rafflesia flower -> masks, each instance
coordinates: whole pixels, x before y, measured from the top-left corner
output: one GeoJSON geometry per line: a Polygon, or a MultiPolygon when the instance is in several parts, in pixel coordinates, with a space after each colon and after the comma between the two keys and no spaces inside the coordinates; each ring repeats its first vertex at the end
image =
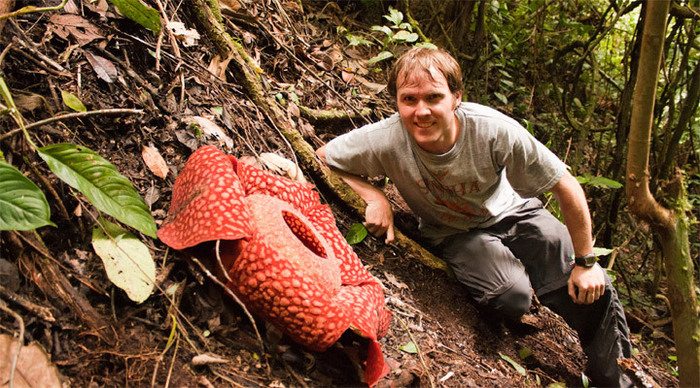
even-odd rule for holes
{"type": "Polygon", "coordinates": [[[256,315],[270,322],[297,342],[314,351],[323,351],[335,343],[348,328],[368,340],[367,358],[364,366],[365,380],[371,387],[388,372],[378,340],[387,332],[391,314],[385,307],[383,290],[378,280],[369,273],[337,228],[330,208],[322,203],[312,185],[293,181],[264,171],[226,155],[215,147],[206,146],[197,150],[189,159],[174,184],[172,201],[167,218],[158,232],[158,237],[167,245],[178,250],[192,247],[208,241],[222,240],[221,258],[230,279],[227,285],[256,315]]]}

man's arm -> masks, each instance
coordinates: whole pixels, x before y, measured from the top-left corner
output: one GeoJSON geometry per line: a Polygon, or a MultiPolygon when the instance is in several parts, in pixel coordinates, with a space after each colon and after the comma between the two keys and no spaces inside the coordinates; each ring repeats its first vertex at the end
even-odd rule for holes
{"type": "MultiPolygon", "coordinates": [[[[394,241],[394,235],[393,212],[390,203],[384,193],[369,182],[361,177],[330,167],[338,175],[367,203],[365,214],[365,221],[364,225],[371,234],[377,237],[384,235],[386,233],[385,243],[390,243],[394,241]]],[[[317,155],[323,163],[327,164],[325,154],[325,146],[323,146],[316,151],[317,155]]]]}
{"type": "MultiPolygon", "coordinates": [[[[575,256],[582,256],[593,252],[592,230],[590,215],[584,192],[580,185],[567,170],[551,191],[559,203],[562,214],[573,243],[575,256]]],[[[568,282],[569,295],[577,304],[591,304],[603,294],[605,285],[604,271],[598,264],[590,268],[574,266],[568,282]]]]}

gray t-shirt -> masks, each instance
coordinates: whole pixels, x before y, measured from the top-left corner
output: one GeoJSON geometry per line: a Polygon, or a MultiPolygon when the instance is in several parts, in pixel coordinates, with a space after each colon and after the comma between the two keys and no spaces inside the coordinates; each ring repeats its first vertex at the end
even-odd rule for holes
{"type": "Polygon", "coordinates": [[[352,174],[368,177],[387,176],[395,185],[411,209],[419,219],[419,229],[423,236],[435,243],[452,234],[493,224],[524,203],[524,198],[534,197],[552,188],[564,174],[566,165],[513,119],[493,109],[474,103],[461,103],[456,112],[461,129],[458,139],[452,149],[443,154],[431,154],[420,148],[404,129],[398,114],[378,122],[364,126],[333,139],[326,145],[326,158],[329,165],[352,174]]]}

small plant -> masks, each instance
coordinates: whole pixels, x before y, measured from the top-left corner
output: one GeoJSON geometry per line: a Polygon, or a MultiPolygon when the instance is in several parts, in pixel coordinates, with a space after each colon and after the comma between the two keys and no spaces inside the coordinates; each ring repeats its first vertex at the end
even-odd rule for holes
{"type": "MultiPolygon", "coordinates": [[[[383,16],[389,23],[386,25],[375,25],[371,27],[371,31],[383,33],[381,38],[374,38],[381,43],[382,51],[378,54],[368,60],[368,64],[372,65],[382,61],[394,57],[393,51],[398,44],[410,44],[414,46],[421,47],[438,48],[428,41],[423,42],[419,42],[420,36],[414,31],[414,27],[409,23],[404,20],[404,15],[401,11],[389,6],[389,13],[383,16]]],[[[340,26],[336,30],[338,34],[343,35],[348,41],[348,45],[352,47],[361,46],[372,47],[375,43],[357,34],[351,33],[344,27],[340,26]]]]}
{"type": "Polygon", "coordinates": [[[389,13],[382,17],[390,22],[390,25],[384,25],[380,26],[376,25],[372,26],[371,30],[381,32],[385,35],[382,41],[383,50],[374,57],[369,59],[368,62],[371,65],[387,59],[393,57],[394,55],[390,48],[398,44],[407,43],[417,46],[436,48],[436,46],[428,42],[418,42],[420,36],[413,30],[413,26],[409,23],[404,21],[404,16],[402,12],[397,10],[389,6],[389,13]]]}
{"type": "Polygon", "coordinates": [[[677,362],[677,356],[675,355],[668,355],[668,360],[669,360],[667,364],[670,372],[674,377],[679,377],[679,374],[677,362]]]}

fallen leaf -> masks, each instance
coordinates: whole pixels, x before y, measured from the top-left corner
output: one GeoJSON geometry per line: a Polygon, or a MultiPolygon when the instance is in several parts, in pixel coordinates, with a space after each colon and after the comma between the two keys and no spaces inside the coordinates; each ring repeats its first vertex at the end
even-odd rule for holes
{"type": "Polygon", "coordinates": [[[135,236],[118,225],[102,219],[98,221],[104,229],[97,226],[93,229],[92,238],[93,249],[102,260],[108,277],[115,285],[125,291],[129,298],[138,303],[145,301],[151,294],[154,288],[155,272],[155,263],[147,247],[135,236]]]}
{"type": "Polygon", "coordinates": [[[200,354],[192,358],[191,363],[195,366],[199,366],[213,364],[217,364],[228,363],[229,360],[220,357],[216,355],[208,354],[200,354]]]}
{"type": "Polygon", "coordinates": [[[166,26],[175,36],[179,40],[182,42],[185,47],[195,46],[200,38],[200,35],[196,29],[187,29],[183,22],[171,21],[166,26]]]}
{"type": "Polygon", "coordinates": [[[179,142],[191,149],[189,150],[196,151],[199,147],[199,141],[197,137],[191,131],[187,130],[176,130],[175,135],[179,142]]]}
{"type": "Polygon", "coordinates": [[[27,94],[17,94],[14,98],[15,105],[23,112],[31,112],[39,108],[47,106],[46,101],[44,97],[40,95],[32,93],[27,94]]]}
{"type": "Polygon", "coordinates": [[[220,0],[220,5],[222,9],[227,9],[233,11],[231,12],[235,12],[237,11],[242,7],[240,2],[237,0],[220,0]]]}
{"type": "Polygon", "coordinates": [[[384,271],[384,275],[389,282],[394,286],[399,289],[408,289],[408,287],[405,283],[398,281],[396,277],[392,274],[388,272],[384,271]]]}
{"type": "Polygon", "coordinates": [[[214,137],[221,141],[220,142],[224,143],[227,148],[231,149],[233,146],[233,141],[230,137],[225,134],[224,130],[211,120],[205,117],[199,116],[185,116],[182,120],[189,125],[195,125],[200,128],[203,134],[209,137],[214,137]]]}
{"type": "Polygon", "coordinates": [[[348,84],[353,84],[355,80],[355,74],[343,70],[342,72],[341,70],[341,76],[344,82],[345,82],[348,84]]]}
{"type": "MultiPolygon", "coordinates": [[[[14,375],[13,386],[18,388],[30,387],[61,387],[61,377],[56,367],[51,363],[47,354],[37,343],[30,343],[29,345],[21,347],[14,375]]],[[[4,388],[8,384],[13,360],[18,348],[18,342],[14,340],[12,336],[3,333],[0,337],[0,380],[4,388]]]]}
{"type": "Polygon", "coordinates": [[[400,350],[405,352],[407,353],[414,354],[418,353],[418,349],[415,343],[411,341],[409,342],[404,344],[399,347],[400,350]]]}
{"type": "Polygon", "coordinates": [[[113,63],[109,60],[103,57],[93,54],[89,52],[85,51],[84,54],[86,58],[99,78],[105,81],[105,82],[112,83],[114,79],[118,76],[117,70],[113,63]]]}
{"type": "Polygon", "coordinates": [[[169,171],[168,165],[159,152],[155,147],[151,146],[142,146],[142,157],[146,165],[153,174],[161,178],[161,179],[165,179],[169,171]]]}
{"type": "Polygon", "coordinates": [[[300,182],[307,182],[300,168],[292,161],[273,153],[261,153],[258,159],[268,169],[280,174],[288,177],[293,180],[300,182]]]}
{"type": "Polygon", "coordinates": [[[67,41],[71,35],[81,47],[97,39],[104,39],[100,29],[79,15],[71,14],[53,14],[50,18],[51,28],[57,35],[66,40],[67,41]]]}
{"type": "Polygon", "coordinates": [[[225,80],[226,78],[225,72],[232,58],[230,55],[228,58],[222,59],[218,54],[213,56],[207,68],[209,72],[217,76],[220,80],[225,80]]]}
{"type": "Polygon", "coordinates": [[[65,90],[61,90],[62,99],[65,105],[77,112],[84,112],[88,110],[79,98],[73,94],[65,90]]]}
{"type": "Polygon", "coordinates": [[[358,75],[356,77],[359,82],[364,86],[371,92],[375,94],[377,94],[384,90],[387,86],[387,85],[375,83],[370,81],[365,78],[358,75]]]}

